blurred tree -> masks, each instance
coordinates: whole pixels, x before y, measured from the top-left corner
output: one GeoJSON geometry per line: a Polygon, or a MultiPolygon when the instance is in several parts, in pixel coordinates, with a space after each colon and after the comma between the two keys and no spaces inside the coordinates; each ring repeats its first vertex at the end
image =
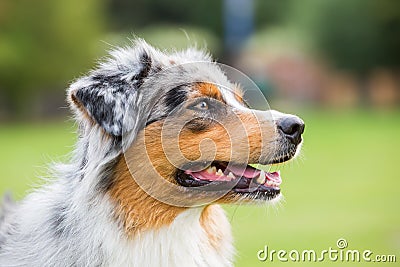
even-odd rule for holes
{"type": "Polygon", "coordinates": [[[357,87],[359,91],[360,103],[365,105],[370,103],[367,84],[369,75],[377,68],[384,68],[396,70],[400,67],[400,1],[394,0],[326,0],[322,1],[316,0],[305,0],[294,2],[287,18],[293,28],[298,30],[308,37],[315,46],[315,51],[331,62],[336,67],[340,69],[353,72],[358,82],[357,87]]]}
{"type": "Polygon", "coordinates": [[[292,26],[305,32],[309,37],[313,39],[317,49],[339,68],[351,70],[364,74],[373,68],[378,66],[398,68],[400,63],[400,1],[394,0],[326,0],[322,1],[316,0],[293,1],[292,11],[287,19],[292,22],[292,26]]]}
{"type": "Polygon", "coordinates": [[[213,33],[222,36],[222,0],[216,0],[191,1],[183,0],[169,0],[171,1],[159,0],[148,1],[146,0],[138,0],[134,1],[128,0],[111,0],[110,5],[113,25],[116,30],[132,30],[132,27],[140,28],[149,26],[151,24],[177,24],[201,27],[207,29],[213,33]]]}
{"type": "Polygon", "coordinates": [[[254,0],[255,16],[255,25],[259,28],[264,28],[265,25],[268,25],[268,27],[275,26],[281,24],[287,18],[288,10],[293,4],[294,0],[278,0],[280,1],[272,0],[254,0]]]}
{"type": "MultiPolygon", "coordinates": [[[[142,33],[147,30],[155,39],[159,38],[166,39],[159,32],[164,32],[176,41],[177,37],[158,25],[168,24],[178,28],[181,24],[183,29],[195,29],[209,33],[214,47],[219,47],[223,34],[223,10],[222,0],[189,1],[185,0],[155,0],[151,1],[141,0],[88,0],[84,1],[76,0],[63,1],[41,0],[1,0],[0,4],[0,104],[4,102],[15,115],[22,115],[25,111],[30,110],[29,104],[37,91],[52,88],[58,88],[80,74],[93,64],[93,59],[102,53],[105,46],[98,41],[102,39],[106,19],[110,16],[107,26],[118,32],[142,33]],[[156,26],[159,31],[152,30],[156,26]],[[5,97],[7,101],[1,101],[5,97]]],[[[274,27],[288,28],[314,43],[316,49],[338,67],[351,70],[364,75],[377,66],[398,68],[400,63],[400,0],[305,0],[301,1],[289,0],[254,0],[255,29],[274,27]]]]}
{"type": "Polygon", "coordinates": [[[93,64],[93,60],[97,51],[94,46],[98,41],[104,25],[103,21],[104,15],[103,1],[89,0],[84,1],[76,0],[63,1],[41,0],[18,0],[1,0],[0,5],[0,86],[1,96],[6,98],[7,110],[14,116],[21,116],[31,109],[29,105],[35,92],[45,89],[66,86],[69,81],[93,64]]]}
{"type": "MultiPolygon", "coordinates": [[[[226,51],[228,47],[235,44],[228,44],[223,42],[224,31],[227,30],[223,23],[223,0],[206,0],[198,1],[176,0],[167,1],[163,0],[155,0],[151,1],[141,0],[132,1],[128,0],[111,0],[109,4],[111,16],[111,20],[114,30],[121,31],[131,31],[135,34],[138,33],[152,25],[174,25],[188,31],[189,36],[191,29],[204,29],[217,38],[211,40],[219,43],[214,45],[216,48],[225,44],[225,51],[219,50],[220,54],[213,52],[220,60],[225,61],[227,56],[226,51]]],[[[250,23],[255,24],[255,28],[259,28],[267,23],[270,25],[278,24],[286,15],[287,8],[293,0],[268,1],[262,0],[254,0],[254,5],[255,21],[250,23]]]]}

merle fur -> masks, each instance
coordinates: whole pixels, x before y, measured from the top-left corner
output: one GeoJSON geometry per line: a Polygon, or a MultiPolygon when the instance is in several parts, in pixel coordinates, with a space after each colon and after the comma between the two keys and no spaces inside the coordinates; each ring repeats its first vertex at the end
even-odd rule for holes
{"type": "MultiPolygon", "coordinates": [[[[171,93],[167,99],[163,98],[170,88],[176,88],[180,85],[205,80],[221,83],[228,87],[228,82],[213,64],[210,57],[199,51],[191,50],[166,54],[151,47],[142,41],[138,41],[134,47],[121,48],[111,52],[111,57],[99,64],[98,68],[73,83],[68,90],[68,100],[79,124],[77,145],[68,163],[55,165],[52,175],[53,180],[32,192],[16,205],[6,202],[0,212],[0,266],[116,266],[137,266],[137,262],[144,259],[152,260],[151,256],[144,257],[142,253],[152,253],[152,251],[137,251],[130,249],[137,244],[141,245],[141,240],[127,240],[123,226],[115,215],[115,211],[120,208],[117,203],[113,202],[107,192],[113,185],[115,167],[123,153],[135,139],[138,131],[143,126],[140,121],[149,118],[163,118],[173,106],[184,100],[182,91],[171,93]],[[181,66],[166,73],[164,71],[174,65],[181,66]],[[198,61],[208,61],[209,65],[199,66],[198,61]],[[153,108],[152,103],[159,99],[158,105],[153,108]],[[196,61],[196,65],[184,65],[196,61]],[[162,73],[154,78],[153,73],[162,73]]],[[[198,246],[203,243],[187,242],[173,254],[177,255],[185,250],[185,245],[198,246]]],[[[225,258],[216,254],[215,259],[230,263],[230,254],[225,258]]],[[[184,255],[199,254],[199,249],[186,250],[184,255]]],[[[198,256],[202,262],[207,262],[211,258],[208,254],[198,256]]],[[[154,247],[161,247],[154,243],[154,247]]]]}

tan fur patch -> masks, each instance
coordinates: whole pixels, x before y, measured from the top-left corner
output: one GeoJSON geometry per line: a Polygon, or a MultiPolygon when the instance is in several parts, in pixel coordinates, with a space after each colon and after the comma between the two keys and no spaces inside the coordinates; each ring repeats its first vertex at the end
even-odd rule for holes
{"type": "Polygon", "coordinates": [[[127,165],[124,157],[121,157],[121,159],[117,165],[114,178],[115,182],[109,193],[111,197],[117,204],[116,217],[121,221],[128,236],[132,236],[139,231],[143,231],[151,229],[154,230],[166,225],[171,224],[178,214],[186,208],[172,206],[168,205],[153,198],[141,189],[132,177],[127,165]]]}
{"type": "Polygon", "coordinates": [[[201,96],[208,96],[214,98],[218,100],[223,101],[222,95],[220,91],[216,85],[211,83],[210,83],[200,82],[202,83],[197,83],[195,87],[197,89],[201,96]]]}
{"type": "Polygon", "coordinates": [[[229,240],[225,240],[231,236],[230,225],[226,218],[225,214],[223,210],[219,205],[214,204],[209,206],[205,207],[201,215],[200,219],[200,223],[202,227],[205,231],[207,235],[210,245],[217,251],[224,247],[223,241],[231,241],[229,240]]]}
{"type": "MultiPolygon", "coordinates": [[[[228,118],[221,123],[217,123],[208,130],[200,133],[195,132],[185,129],[181,132],[179,141],[180,149],[183,155],[190,160],[194,160],[206,157],[211,155],[211,152],[216,151],[215,160],[224,161],[247,162],[253,163],[257,162],[261,154],[261,147],[264,146],[264,149],[268,150],[271,143],[269,139],[273,139],[275,134],[275,129],[272,124],[268,124],[259,123],[256,117],[251,113],[237,113],[236,116],[232,115],[233,118],[228,118]],[[211,147],[212,151],[204,150],[200,152],[199,145],[203,140],[206,141],[208,140],[214,142],[215,148],[211,147]]],[[[275,148],[271,145],[270,149],[275,148]]]]}
{"type": "MultiPolygon", "coordinates": [[[[170,163],[163,152],[163,146],[161,141],[162,121],[151,124],[139,133],[135,141],[118,163],[115,171],[114,184],[109,193],[111,197],[117,204],[118,209],[115,212],[117,219],[121,221],[128,236],[132,236],[139,231],[153,230],[171,224],[176,217],[187,208],[168,205],[152,197],[140,187],[134,178],[146,179],[148,176],[150,184],[152,180],[149,176],[153,173],[156,172],[167,180],[175,183],[173,176],[176,172],[176,168],[170,163]],[[128,166],[131,166],[130,170],[128,166]]],[[[147,185],[171,198],[175,197],[179,198],[179,194],[167,191],[160,183],[147,185]]]]}

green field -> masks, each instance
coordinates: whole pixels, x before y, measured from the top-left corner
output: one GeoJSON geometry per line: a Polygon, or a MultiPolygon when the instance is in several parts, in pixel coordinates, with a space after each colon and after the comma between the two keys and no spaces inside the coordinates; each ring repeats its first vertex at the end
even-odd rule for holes
{"type": "MultiPolygon", "coordinates": [[[[236,266],[279,266],[283,265],[310,266],[340,265],[355,266],[365,266],[365,263],[330,262],[326,257],[325,262],[279,262],[278,260],[261,262],[257,259],[257,252],[267,244],[269,249],[290,251],[312,249],[318,253],[330,247],[337,250],[336,241],[340,238],[345,238],[348,243],[347,249],[370,250],[375,254],[396,254],[398,263],[382,263],[378,266],[398,266],[400,259],[400,177],[399,173],[400,123],[400,112],[351,112],[335,113],[324,111],[312,112],[308,111],[301,115],[306,122],[306,130],[302,156],[281,168],[283,182],[282,189],[286,200],[275,206],[236,206],[226,207],[233,229],[237,254],[236,266]]],[[[46,174],[46,164],[52,161],[63,160],[72,148],[75,139],[74,126],[69,122],[58,122],[39,124],[9,124],[0,126],[0,162],[1,169],[0,192],[11,191],[18,200],[23,197],[26,190],[38,185],[39,181],[38,177],[46,174]]]]}

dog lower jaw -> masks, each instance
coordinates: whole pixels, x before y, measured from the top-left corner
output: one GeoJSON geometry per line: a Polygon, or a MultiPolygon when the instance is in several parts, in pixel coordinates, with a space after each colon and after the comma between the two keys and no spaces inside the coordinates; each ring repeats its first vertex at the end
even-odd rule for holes
{"type": "Polygon", "coordinates": [[[267,172],[263,170],[256,169],[248,165],[244,166],[225,162],[212,162],[209,167],[204,169],[195,171],[191,170],[179,170],[174,178],[179,185],[195,192],[225,192],[233,197],[231,199],[244,199],[269,201],[279,196],[281,180],[279,171],[277,172],[267,172]]]}
{"type": "MultiPolygon", "coordinates": [[[[259,163],[243,166],[240,174],[235,167],[241,165],[232,163],[215,161],[216,162],[202,162],[197,166],[190,166],[189,168],[177,169],[175,176],[175,181],[181,186],[189,189],[193,189],[197,192],[201,191],[206,192],[216,192],[224,189],[229,196],[224,199],[229,199],[228,203],[234,203],[238,200],[243,202],[243,200],[269,202],[280,199],[281,194],[280,185],[282,181],[280,176],[280,172],[268,172],[262,169],[254,168],[259,163]],[[256,175],[248,174],[249,171],[257,172],[256,175]]],[[[302,143],[288,153],[270,160],[266,163],[262,162],[261,165],[276,165],[288,162],[299,155],[302,143]]]]}

